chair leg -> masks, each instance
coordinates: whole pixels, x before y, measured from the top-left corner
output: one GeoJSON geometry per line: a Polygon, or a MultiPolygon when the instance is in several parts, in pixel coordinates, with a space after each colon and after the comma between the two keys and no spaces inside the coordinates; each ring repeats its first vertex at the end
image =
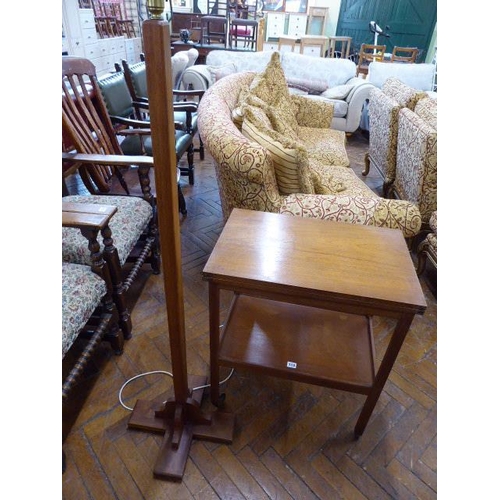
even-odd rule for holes
{"type": "Polygon", "coordinates": [[[364,158],[365,168],[362,172],[363,177],[364,176],[367,176],[370,170],[370,158],[369,153],[366,153],[364,158]]]}
{"type": "Polygon", "coordinates": [[[194,148],[193,144],[191,144],[187,152],[188,164],[188,170],[189,184],[192,185],[194,184],[194,148]]]}
{"type": "Polygon", "coordinates": [[[203,161],[205,157],[204,154],[204,145],[202,140],[200,136],[198,136],[199,138],[199,152],[200,160],[202,160],[203,161]]]}
{"type": "Polygon", "coordinates": [[[186,204],[184,196],[179,183],[178,184],[178,192],[179,206],[179,210],[181,213],[181,214],[185,216],[187,213],[186,204]]]}

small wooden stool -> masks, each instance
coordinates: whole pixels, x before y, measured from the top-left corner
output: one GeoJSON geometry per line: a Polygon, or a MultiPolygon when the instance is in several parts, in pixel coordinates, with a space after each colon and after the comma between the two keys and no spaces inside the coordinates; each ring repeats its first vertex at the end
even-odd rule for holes
{"type": "Polygon", "coordinates": [[[279,37],[278,46],[278,51],[281,52],[282,47],[291,47],[290,51],[294,52],[295,51],[295,47],[297,47],[297,38],[293,36],[288,36],[284,35],[279,37]]]}
{"type": "Polygon", "coordinates": [[[330,37],[325,36],[313,35],[303,35],[300,40],[300,53],[313,56],[319,55],[319,57],[324,57],[324,48],[330,37]],[[314,49],[317,47],[319,48],[319,54],[317,54],[317,50],[314,49]]]}

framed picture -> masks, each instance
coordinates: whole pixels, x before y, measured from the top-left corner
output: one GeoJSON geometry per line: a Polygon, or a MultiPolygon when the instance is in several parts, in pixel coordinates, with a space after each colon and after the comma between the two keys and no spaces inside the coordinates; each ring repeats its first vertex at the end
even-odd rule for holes
{"type": "Polygon", "coordinates": [[[262,4],[263,4],[262,10],[265,11],[285,12],[285,0],[263,0],[262,4]]]}
{"type": "Polygon", "coordinates": [[[286,0],[286,2],[285,11],[291,13],[306,13],[307,11],[308,4],[308,0],[286,0]]]}

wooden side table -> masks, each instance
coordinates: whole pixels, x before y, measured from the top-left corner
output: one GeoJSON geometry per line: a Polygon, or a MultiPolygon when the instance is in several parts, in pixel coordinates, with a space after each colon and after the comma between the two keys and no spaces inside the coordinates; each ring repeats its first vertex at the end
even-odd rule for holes
{"type": "Polygon", "coordinates": [[[209,284],[211,401],[216,406],[220,405],[219,381],[219,365],[242,367],[266,374],[363,394],[367,397],[355,427],[356,438],[362,434],[393,366],[415,314],[424,314],[426,302],[403,236],[399,230],[347,224],[239,209],[234,208],[203,271],[204,278],[209,284]],[[397,323],[380,366],[376,366],[371,321],[373,315],[395,317],[397,323]],[[222,289],[234,291],[234,298],[224,326],[220,333],[220,293],[222,289]]]}

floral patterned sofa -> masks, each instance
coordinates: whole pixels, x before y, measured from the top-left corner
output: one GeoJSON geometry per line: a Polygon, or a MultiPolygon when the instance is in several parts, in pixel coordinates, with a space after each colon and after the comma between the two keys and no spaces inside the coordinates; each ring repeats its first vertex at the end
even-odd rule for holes
{"type": "MultiPolygon", "coordinates": [[[[278,181],[278,174],[282,166],[276,158],[276,144],[269,138],[270,147],[257,135],[280,117],[273,114],[274,106],[260,108],[254,105],[258,98],[249,91],[259,86],[261,82],[256,82],[261,74],[252,72],[238,72],[221,79],[209,88],[199,106],[199,131],[207,149],[214,160],[223,212],[226,220],[234,207],[344,222],[400,229],[406,238],[412,238],[420,231],[421,221],[419,210],[414,204],[406,201],[383,199],[369,189],[343,161],[344,157],[341,150],[337,150],[337,156],[329,157],[323,153],[327,142],[325,131],[343,133],[329,129],[333,108],[331,104],[297,95],[288,95],[289,102],[288,111],[292,111],[299,126],[307,129],[307,140],[305,145],[298,140],[295,150],[299,175],[310,176],[309,181],[287,192],[278,181]]],[[[293,141],[285,140],[282,148],[293,156],[293,141]]],[[[287,123],[282,123],[283,134],[286,134],[287,123]]]]}

